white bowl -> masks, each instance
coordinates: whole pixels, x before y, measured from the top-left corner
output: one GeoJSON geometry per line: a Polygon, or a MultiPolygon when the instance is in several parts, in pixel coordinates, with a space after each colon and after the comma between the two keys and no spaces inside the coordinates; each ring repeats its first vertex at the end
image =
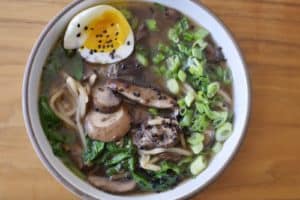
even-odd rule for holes
{"type": "MultiPolygon", "coordinates": [[[[76,194],[81,198],[88,199],[108,199],[112,200],[117,199],[137,199],[141,200],[162,199],[176,199],[185,198],[193,194],[214,180],[218,175],[229,163],[233,156],[236,152],[243,138],[248,120],[250,105],[250,91],[248,77],[244,60],[238,47],[232,36],[219,19],[215,16],[206,8],[202,5],[189,0],[154,0],[169,7],[173,7],[203,26],[209,30],[217,44],[222,47],[229,67],[231,68],[233,79],[234,118],[234,130],[231,136],[225,143],[222,151],[214,157],[205,171],[196,177],[186,181],[173,189],[160,193],[153,193],[138,195],[123,196],[109,194],[95,188],[86,182],[80,179],[70,172],[57,157],[53,154],[50,146],[41,126],[38,113],[38,96],[39,84],[43,65],[53,45],[64,30],[67,24],[74,15],[80,11],[86,8],[96,4],[108,2],[108,0],[85,0],[83,1],[76,1],[70,4],[55,17],[46,27],[40,36],[33,49],[29,58],[24,76],[22,101],[23,105],[23,113],[29,138],[38,156],[48,170],[56,179],[67,187],[71,191],[76,194]]],[[[141,0],[147,2],[153,2],[153,0],[141,0]]]]}

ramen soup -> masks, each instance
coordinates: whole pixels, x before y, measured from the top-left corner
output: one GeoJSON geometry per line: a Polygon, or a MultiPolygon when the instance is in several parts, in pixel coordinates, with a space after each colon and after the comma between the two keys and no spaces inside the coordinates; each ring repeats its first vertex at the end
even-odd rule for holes
{"type": "Polygon", "coordinates": [[[231,75],[221,48],[216,45],[208,31],[176,10],[158,4],[140,3],[97,5],[82,11],[73,17],[50,53],[43,69],[41,81],[39,101],[39,115],[42,126],[54,153],[72,172],[98,189],[111,193],[160,192],[173,188],[184,180],[194,177],[205,170],[213,156],[221,150],[224,142],[231,134],[233,120],[231,90],[231,75]]]}

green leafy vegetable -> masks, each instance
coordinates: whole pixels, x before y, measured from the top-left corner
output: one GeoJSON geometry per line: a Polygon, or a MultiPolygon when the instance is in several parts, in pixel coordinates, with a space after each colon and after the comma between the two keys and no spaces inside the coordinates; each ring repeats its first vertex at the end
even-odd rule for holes
{"type": "Polygon", "coordinates": [[[164,171],[162,172],[153,173],[153,172],[138,171],[131,174],[133,178],[137,183],[140,189],[144,191],[150,191],[161,192],[166,190],[169,189],[177,184],[179,176],[177,175],[173,172],[169,173],[164,171]]]}
{"type": "Polygon", "coordinates": [[[92,161],[96,159],[103,150],[105,145],[103,142],[95,140],[91,140],[88,136],[87,138],[87,148],[83,154],[83,159],[86,164],[90,164],[92,161]]]}
{"type": "Polygon", "coordinates": [[[70,57],[68,61],[66,61],[65,68],[66,68],[66,72],[77,80],[81,80],[83,76],[83,62],[81,57],[78,53],[74,53],[76,54],[71,57],[70,57]]]}
{"type": "Polygon", "coordinates": [[[39,114],[42,126],[43,129],[52,148],[53,153],[61,159],[62,161],[74,174],[83,179],[85,179],[85,175],[78,169],[70,159],[67,153],[63,147],[63,145],[68,143],[72,140],[74,139],[72,135],[68,134],[64,134],[58,131],[59,127],[60,129],[61,124],[60,120],[51,109],[48,103],[48,98],[42,95],[39,99],[39,114]]]}

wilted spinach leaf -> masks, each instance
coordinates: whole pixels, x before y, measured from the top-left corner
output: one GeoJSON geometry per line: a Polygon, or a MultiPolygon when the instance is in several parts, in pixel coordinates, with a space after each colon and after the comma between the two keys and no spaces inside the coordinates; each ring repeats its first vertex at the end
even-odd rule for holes
{"type": "Polygon", "coordinates": [[[99,155],[103,150],[105,145],[104,142],[99,141],[95,140],[91,140],[91,139],[87,137],[87,148],[83,154],[83,159],[85,163],[89,164],[99,156],[99,155]]]}

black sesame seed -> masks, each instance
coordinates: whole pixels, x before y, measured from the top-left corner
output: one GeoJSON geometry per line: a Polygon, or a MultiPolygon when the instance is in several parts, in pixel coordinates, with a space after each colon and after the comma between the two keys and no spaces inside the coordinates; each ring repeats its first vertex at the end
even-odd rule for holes
{"type": "Polygon", "coordinates": [[[113,42],[111,41],[113,40],[109,40],[105,42],[108,44],[113,42]]]}
{"type": "Polygon", "coordinates": [[[114,23],[112,23],[111,26],[114,26],[114,23]]]}
{"type": "Polygon", "coordinates": [[[94,49],[94,53],[97,53],[97,51],[98,50],[94,49]]]}
{"type": "Polygon", "coordinates": [[[81,35],[81,33],[79,33],[75,36],[78,37],[82,36],[81,35]]]}
{"type": "Polygon", "coordinates": [[[93,55],[94,51],[93,53],[93,50],[90,50],[90,54],[93,55]]]}
{"type": "Polygon", "coordinates": [[[107,38],[109,38],[109,35],[106,35],[107,38]]]}
{"type": "Polygon", "coordinates": [[[99,37],[103,37],[103,35],[101,34],[99,34],[99,37]]]}
{"type": "Polygon", "coordinates": [[[102,40],[99,40],[98,43],[102,43],[102,40]]]}
{"type": "Polygon", "coordinates": [[[127,41],[127,45],[129,46],[131,44],[130,41],[127,41]]]}
{"type": "Polygon", "coordinates": [[[99,50],[101,47],[101,45],[98,45],[99,50]]]}
{"type": "Polygon", "coordinates": [[[100,111],[97,107],[95,110],[96,112],[100,112],[100,111]]]}
{"type": "Polygon", "coordinates": [[[116,32],[115,35],[118,36],[119,34],[119,32],[116,32]]]}
{"type": "Polygon", "coordinates": [[[86,26],[85,25],[84,30],[88,30],[88,27],[86,26]]]}
{"type": "Polygon", "coordinates": [[[107,33],[107,30],[104,30],[103,33],[107,33]]]}
{"type": "Polygon", "coordinates": [[[94,30],[94,28],[90,28],[90,30],[94,30]]]}
{"type": "Polygon", "coordinates": [[[77,24],[77,27],[80,28],[80,24],[77,24]]]}

